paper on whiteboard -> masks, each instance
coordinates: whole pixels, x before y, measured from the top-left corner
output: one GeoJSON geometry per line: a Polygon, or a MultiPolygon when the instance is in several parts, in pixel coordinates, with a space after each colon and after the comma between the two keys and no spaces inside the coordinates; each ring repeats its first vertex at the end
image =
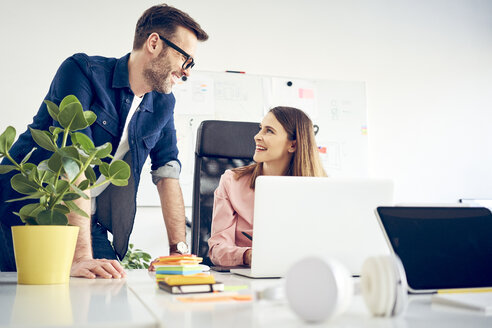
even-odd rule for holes
{"type": "Polygon", "coordinates": [[[300,79],[277,78],[275,77],[270,79],[270,86],[265,80],[263,81],[264,89],[264,98],[266,106],[265,109],[265,114],[271,108],[277,106],[288,106],[297,108],[303,110],[312,120],[316,119],[318,115],[317,108],[317,90],[315,83],[300,79]]]}
{"type": "Polygon", "coordinates": [[[214,115],[214,82],[212,78],[202,77],[194,77],[190,76],[186,81],[179,80],[181,81],[172,89],[176,99],[175,111],[175,115],[183,115],[187,114],[196,115],[214,115]]]}

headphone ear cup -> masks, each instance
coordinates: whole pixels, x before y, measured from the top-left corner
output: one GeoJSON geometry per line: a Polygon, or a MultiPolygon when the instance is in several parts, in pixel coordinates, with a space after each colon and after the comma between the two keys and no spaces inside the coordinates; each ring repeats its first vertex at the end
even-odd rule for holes
{"type": "Polygon", "coordinates": [[[361,287],[364,300],[371,313],[376,316],[394,316],[402,312],[406,304],[407,294],[406,277],[399,258],[387,256],[380,256],[378,257],[370,257],[363,264],[361,272],[361,287]]]}
{"type": "Polygon", "coordinates": [[[396,295],[395,304],[392,315],[396,316],[404,312],[408,303],[408,285],[404,268],[402,263],[400,259],[397,255],[389,256],[392,266],[397,278],[396,285],[396,295]]]}
{"type": "Polygon", "coordinates": [[[316,257],[309,257],[299,261],[292,266],[287,273],[286,278],[286,294],[289,304],[293,311],[303,319],[309,322],[320,322],[344,312],[350,304],[354,291],[354,285],[350,274],[346,268],[337,261],[316,257]]]}

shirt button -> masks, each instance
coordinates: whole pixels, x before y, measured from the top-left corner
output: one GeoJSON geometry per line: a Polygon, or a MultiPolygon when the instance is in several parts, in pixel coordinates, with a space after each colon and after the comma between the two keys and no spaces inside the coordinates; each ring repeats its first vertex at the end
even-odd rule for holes
{"type": "Polygon", "coordinates": [[[104,124],[102,125],[106,125],[107,123],[108,122],[104,120],[102,123],[104,124]]]}

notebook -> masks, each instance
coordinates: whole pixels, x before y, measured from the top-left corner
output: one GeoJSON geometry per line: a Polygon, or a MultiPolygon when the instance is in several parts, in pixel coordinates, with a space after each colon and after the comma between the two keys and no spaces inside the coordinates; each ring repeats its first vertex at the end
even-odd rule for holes
{"type": "Polygon", "coordinates": [[[163,281],[159,281],[158,284],[159,288],[173,294],[201,293],[206,293],[224,291],[224,284],[220,282],[213,283],[207,284],[196,284],[174,285],[170,285],[163,281]]]}
{"type": "Polygon", "coordinates": [[[256,278],[283,277],[291,265],[302,258],[312,255],[333,257],[344,263],[353,275],[358,275],[364,260],[369,256],[389,254],[389,249],[374,214],[374,209],[383,204],[391,204],[393,196],[393,184],[391,180],[369,179],[357,179],[269,176],[259,176],[256,181],[252,252],[252,268],[231,269],[230,272],[256,278]]]}
{"type": "Polygon", "coordinates": [[[393,252],[399,256],[404,267],[410,291],[416,293],[425,293],[448,289],[492,287],[492,215],[489,209],[477,207],[380,207],[375,211],[385,233],[385,237],[393,252]]]}

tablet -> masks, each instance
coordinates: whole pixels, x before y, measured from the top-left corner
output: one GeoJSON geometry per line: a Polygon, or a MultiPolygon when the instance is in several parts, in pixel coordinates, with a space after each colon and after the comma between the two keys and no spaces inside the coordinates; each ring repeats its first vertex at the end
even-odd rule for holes
{"type": "Polygon", "coordinates": [[[421,293],[433,292],[442,289],[492,287],[492,215],[489,209],[481,207],[377,207],[376,213],[388,243],[392,251],[400,257],[405,270],[410,292],[421,293]]]}

